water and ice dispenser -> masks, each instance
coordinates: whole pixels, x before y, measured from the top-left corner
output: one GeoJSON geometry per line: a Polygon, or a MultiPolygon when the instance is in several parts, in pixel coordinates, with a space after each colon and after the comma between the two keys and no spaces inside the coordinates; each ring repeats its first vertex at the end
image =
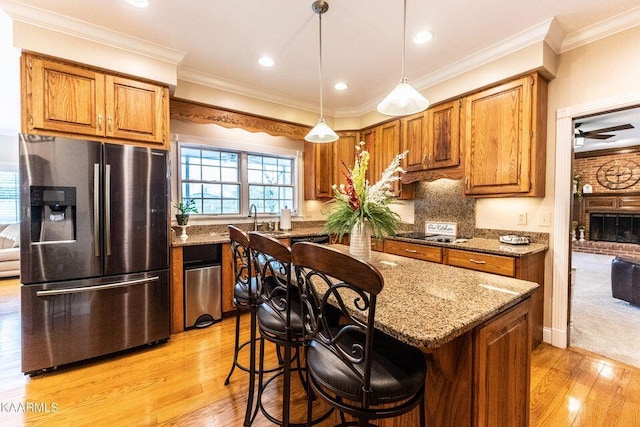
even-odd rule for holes
{"type": "Polygon", "coordinates": [[[35,186],[30,186],[30,193],[31,217],[31,242],[35,244],[48,242],[71,241],[76,240],[76,187],[35,186]]]}

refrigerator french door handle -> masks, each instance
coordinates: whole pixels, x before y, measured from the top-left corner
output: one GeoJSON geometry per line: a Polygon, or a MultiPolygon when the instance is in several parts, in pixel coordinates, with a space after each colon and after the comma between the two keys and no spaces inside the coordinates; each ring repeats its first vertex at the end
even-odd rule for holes
{"type": "Polygon", "coordinates": [[[111,167],[108,163],[105,167],[105,227],[106,249],[106,256],[111,256],[111,167]]]}
{"type": "Polygon", "coordinates": [[[94,253],[97,258],[101,255],[100,246],[100,205],[99,207],[100,199],[100,165],[96,163],[94,165],[94,186],[93,208],[94,212],[93,227],[94,253]]]}
{"type": "Polygon", "coordinates": [[[35,292],[38,297],[73,294],[119,288],[146,283],[158,281],[159,277],[157,275],[153,277],[128,281],[92,286],[71,288],[56,290],[42,290],[35,292]]]}

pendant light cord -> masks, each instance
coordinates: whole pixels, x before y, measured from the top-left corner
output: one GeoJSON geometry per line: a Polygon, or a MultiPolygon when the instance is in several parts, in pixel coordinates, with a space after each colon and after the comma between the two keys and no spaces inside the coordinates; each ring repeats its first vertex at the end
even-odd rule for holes
{"type": "Polygon", "coordinates": [[[320,87],[320,118],[323,119],[323,77],[322,54],[322,15],[323,11],[318,13],[319,19],[319,65],[320,87]]]}
{"type": "Polygon", "coordinates": [[[402,72],[401,74],[403,82],[405,79],[405,70],[406,38],[406,10],[407,0],[404,0],[403,17],[403,34],[402,55],[402,72]]]}

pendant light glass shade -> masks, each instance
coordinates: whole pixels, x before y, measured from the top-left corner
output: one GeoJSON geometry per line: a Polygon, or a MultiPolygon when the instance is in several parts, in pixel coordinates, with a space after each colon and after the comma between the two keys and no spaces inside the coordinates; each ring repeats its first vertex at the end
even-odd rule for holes
{"type": "Polygon", "coordinates": [[[430,105],[429,101],[411,86],[405,77],[377,106],[377,111],[383,114],[393,116],[410,115],[424,110],[430,105]]]}
{"type": "Polygon", "coordinates": [[[329,6],[327,2],[322,0],[316,0],[312,5],[312,10],[319,16],[319,64],[320,86],[320,117],[318,122],[304,138],[306,141],[316,143],[328,143],[336,141],[339,139],[338,135],[327,125],[323,117],[323,87],[322,64],[322,14],[328,10],[329,6]]]}
{"type": "Polygon", "coordinates": [[[321,117],[318,122],[305,137],[304,139],[309,142],[318,143],[328,143],[333,142],[339,139],[338,135],[326,124],[325,120],[321,117]]]}
{"type": "Polygon", "coordinates": [[[402,57],[402,78],[400,82],[377,106],[377,111],[382,114],[392,116],[400,116],[413,114],[421,111],[425,109],[429,106],[429,101],[409,84],[408,80],[405,76],[404,67],[405,63],[406,27],[406,0],[404,0],[403,19],[403,34],[402,57]]]}

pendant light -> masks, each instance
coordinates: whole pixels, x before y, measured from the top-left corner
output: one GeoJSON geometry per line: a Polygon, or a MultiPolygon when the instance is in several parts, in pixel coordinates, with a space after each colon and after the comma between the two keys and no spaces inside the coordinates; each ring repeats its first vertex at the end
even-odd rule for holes
{"type": "Polygon", "coordinates": [[[320,88],[320,117],[317,123],[305,137],[304,139],[309,142],[320,143],[330,143],[338,140],[338,136],[326,123],[323,116],[323,87],[322,64],[322,14],[328,10],[329,6],[327,2],[322,0],[316,0],[312,5],[312,10],[319,16],[319,54],[320,88]]]}
{"type": "Polygon", "coordinates": [[[408,80],[405,76],[406,25],[406,6],[407,0],[404,0],[403,21],[402,67],[402,78],[399,84],[378,104],[377,111],[383,114],[393,116],[399,116],[413,114],[421,111],[425,109],[429,106],[429,101],[409,84],[408,80]]]}

